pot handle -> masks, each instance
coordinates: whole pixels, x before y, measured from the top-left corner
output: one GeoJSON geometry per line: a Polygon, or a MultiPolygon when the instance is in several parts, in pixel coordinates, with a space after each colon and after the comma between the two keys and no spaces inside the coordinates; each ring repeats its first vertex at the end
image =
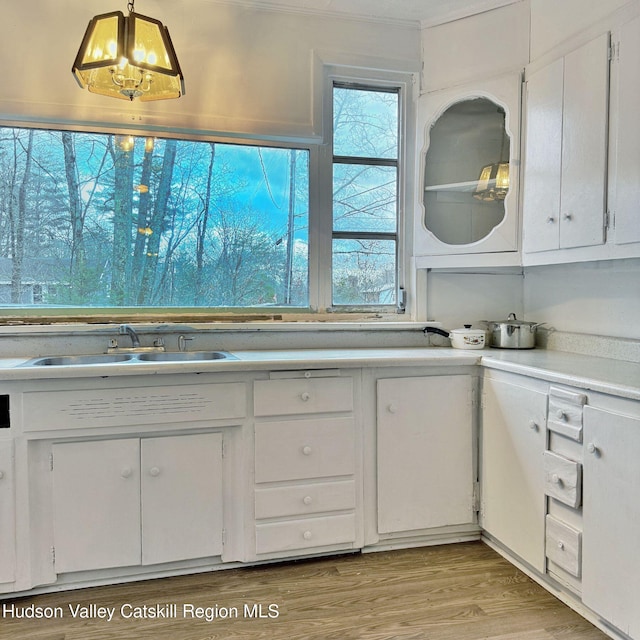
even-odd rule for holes
{"type": "Polygon", "coordinates": [[[432,333],[448,338],[450,337],[450,333],[444,330],[437,327],[427,326],[423,331],[424,334],[432,333]]]}

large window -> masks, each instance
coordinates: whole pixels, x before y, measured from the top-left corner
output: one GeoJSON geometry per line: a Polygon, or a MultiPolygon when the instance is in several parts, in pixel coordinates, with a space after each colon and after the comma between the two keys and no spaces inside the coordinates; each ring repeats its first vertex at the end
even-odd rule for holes
{"type": "Polygon", "coordinates": [[[92,315],[127,309],[127,313],[210,312],[270,309],[264,313],[369,310],[393,311],[404,304],[398,293],[402,285],[400,211],[408,190],[401,192],[406,120],[406,78],[362,81],[327,74],[324,110],[327,145],[316,139],[303,143],[214,140],[205,138],[147,137],[114,133],[0,126],[0,308],[0,315],[92,315]]]}
{"type": "Polygon", "coordinates": [[[397,255],[399,142],[399,90],[335,83],[333,87],[333,218],[332,241],[332,296],[334,305],[360,306],[375,305],[395,305],[397,300],[397,255]]]}
{"type": "Polygon", "coordinates": [[[4,127],[0,129],[0,304],[13,307],[60,306],[79,308],[258,307],[269,306],[309,308],[309,149],[257,146],[200,141],[4,127]]]}

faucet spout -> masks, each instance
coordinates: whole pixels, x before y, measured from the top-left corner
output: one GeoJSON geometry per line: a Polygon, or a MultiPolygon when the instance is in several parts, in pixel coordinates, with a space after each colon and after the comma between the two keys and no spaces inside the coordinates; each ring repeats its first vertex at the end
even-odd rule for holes
{"type": "Polygon", "coordinates": [[[119,326],[119,334],[124,335],[129,335],[131,339],[133,349],[134,348],[140,348],[140,341],[137,333],[131,325],[127,324],[124,324],[119,326]]]}

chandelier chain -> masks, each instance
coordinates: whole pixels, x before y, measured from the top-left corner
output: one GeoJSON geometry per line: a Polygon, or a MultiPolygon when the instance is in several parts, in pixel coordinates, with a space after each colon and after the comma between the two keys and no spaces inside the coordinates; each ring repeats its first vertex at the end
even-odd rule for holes
{"type": "Polygon", "coordinates": [[[134,6],[135,0],[129,0],[128,5],[128,9],[129,13],[134,13],[134,6]]]}

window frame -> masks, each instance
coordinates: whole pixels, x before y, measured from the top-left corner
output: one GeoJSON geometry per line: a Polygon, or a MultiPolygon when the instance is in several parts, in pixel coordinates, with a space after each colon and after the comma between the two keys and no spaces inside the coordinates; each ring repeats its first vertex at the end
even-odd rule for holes
{"type": "Polygon", "coordinates": [[[321,211],[319,223],[320,238],[324,239],[319,248],[321,269],[326,274],[325,281],[320,283],[318,294],[319,305],[317,309],[330,313],[355,313],[402,314],[409,309],[409,271],[411,239],[411,225],[407,225],[407,213],[412,211],[415,137],[413,89],[415,85],[415,74],[408,72],[376,71],[344,66],[326,65],[323,89],[323,127],[324,137],[323,152],[320,160],[319,193],[318,203],[321,211]],[[398,148],[397,161],[333,155],[333,87],[398,92],[398,148]],[[335,158],[368,164],[372,160],[378,166],[397,166],[396,212],[397,216],[395,235],[385,232],[342,232],[333,230],[333,168],[335,158]],[[332,245],[334,239],[389,239],[393,236],[396,243],[396,304],[340,305],[333,304],[332,245]]]}

